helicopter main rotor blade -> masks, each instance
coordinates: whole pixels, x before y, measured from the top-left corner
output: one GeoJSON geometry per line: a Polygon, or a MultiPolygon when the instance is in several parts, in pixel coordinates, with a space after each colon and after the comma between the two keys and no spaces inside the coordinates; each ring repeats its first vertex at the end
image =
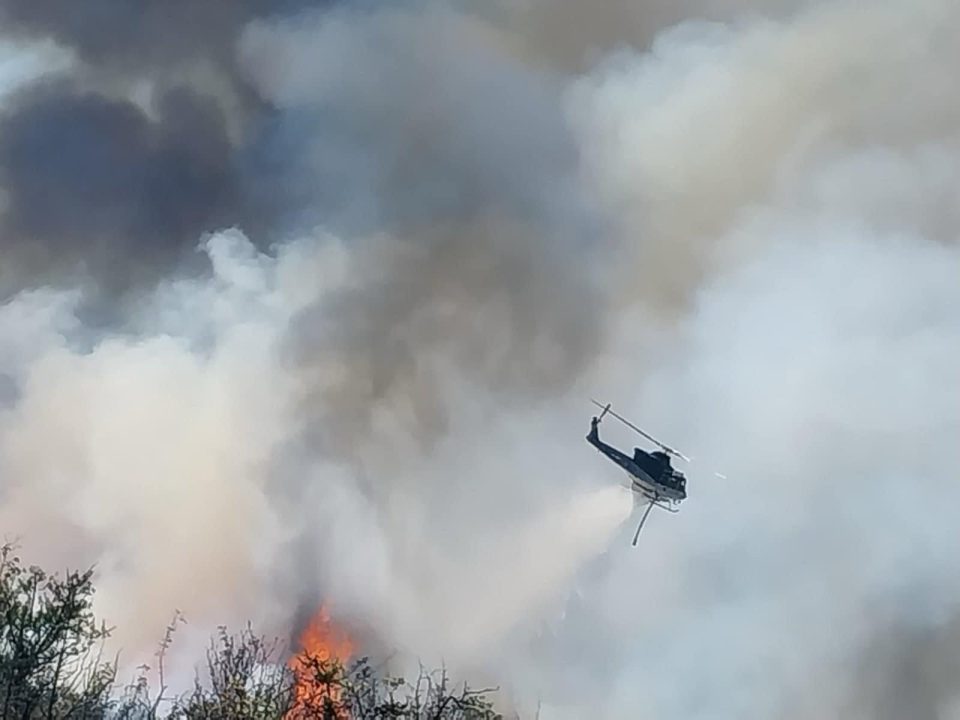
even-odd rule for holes
{"type": "MultiPolygon", "coordinates": [[[[673,455],[687,462],[691,462],[690,458],[662,443],[622,416],[611,409],[607,409],[606,411],[635,431],[661,448],[665,452],[673,455]]],[[[592,402],[599,407],[603,408],[607,407],[592,399],[592,402]]]]}

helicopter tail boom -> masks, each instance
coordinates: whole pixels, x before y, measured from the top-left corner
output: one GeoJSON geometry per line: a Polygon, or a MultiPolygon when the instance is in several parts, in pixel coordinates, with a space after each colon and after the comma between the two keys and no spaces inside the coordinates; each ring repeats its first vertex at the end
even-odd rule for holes
{"type": "Polygon", "coordinates": [[[592,402],[599,407],[603,408],[603,412],[600,417],[600,419],[609,412],[614,417],[659,447],[666,453],[679,458],[690,463],[690,458],[678,451],[662,443],[628,420],[611,409],[611,404],[609,403],[605,406],[592,398],[592,402]]]}

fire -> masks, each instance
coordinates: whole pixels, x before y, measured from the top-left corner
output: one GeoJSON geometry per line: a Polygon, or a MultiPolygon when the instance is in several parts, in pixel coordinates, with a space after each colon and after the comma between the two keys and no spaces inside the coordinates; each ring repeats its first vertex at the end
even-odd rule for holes
{"type": "Polygon", "coordinates": [[[297,720],[308,717],[329,717],[346,720],[347,716],[342,704],[342,688],[343,666],[350,658],[354,651],[353,642],[347,634],[332,624],[327,606],[321,606],[299,638],[299,650],[287,664],[294,675],[295,683],[293,709],[286,715],[286,720],[297,720]]]}

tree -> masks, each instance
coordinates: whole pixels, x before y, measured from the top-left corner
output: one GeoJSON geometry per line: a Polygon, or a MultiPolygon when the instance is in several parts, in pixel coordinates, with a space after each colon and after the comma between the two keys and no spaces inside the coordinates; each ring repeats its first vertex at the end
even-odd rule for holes
{"type": "Polygon", "coordinates": [[[116,686],[116,660],[107,663],[102,657],[103,641],[110,636],[108,628],[96,620],[92,611],[93,570],[66,573],[63,577],[49,575],[38,567],[24,567],[11,545],[0,546],[0,717],[4,720],[265,720],[499,720],[488,697],[492,690],[471,690],[467,685],[453,686],[445,670],[430,673],[422,668],[414,683],[376,671],[365,657],[346,666],[336,659],[301,655],[292,664],[280,644],[255,635],[250,627],[235,636],[222,627],[208,648],[203,679],[198,675],[193,688],[180,696],[166,698],[163,661],[181,616],[177,613],[159,646],[157,671],[160,689],[152,695],[145,668],[138,679],[118,692],[116,686]]]}
{"type": "Polygon", "coordinates": [[[347,667],[335,659],[308,657],[301,660],[295,701],[287,720],[501,720],[488,699],[491,689],[473,690],[465,684],[454,687],[445,669],[429,672],[421,666],[417,679],[411,683],[402,678],[379,674],[365,656],[347,667]]]}
{"type": "Polygon", "coordinates": [[[207,653],[207,683],[203,683],[198,676],[193,690],[175,701],[169,720],[268,720],[285,718],[293,704],[293,683],[289,672],[279,660],[277,643],[267,643],[263,638],[256,636],[249,627],[238,636],[230,636],[222,626],[216,640],[212,642],[207,653]]]}
{"type": "Polygon", "coordinates": [[[97,623],[91,610],[93,592],[92,571],[67,573],[63,578],[49,575],[36,566],[24,567],[13,546],[7,544],[0,547],[0,717],[24,720],[39,718],[81,718],[88,720],[105,717],[115,677],[115,664],[103,662],[98,649],[108,634],[108,628],[97,623]]]}

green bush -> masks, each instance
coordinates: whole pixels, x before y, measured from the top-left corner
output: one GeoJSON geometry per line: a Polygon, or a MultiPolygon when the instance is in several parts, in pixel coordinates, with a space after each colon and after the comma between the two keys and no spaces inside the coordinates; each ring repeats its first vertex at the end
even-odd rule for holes
{"type": "Polygon", "coordinates": [[[178,696],[166,697],[163,660],[181,617],[176,615],[159,646],[157,670],[158,689],[152,693],[146,667],[134,682],[120,689],[116,686],[117,662],[102,659],[103,644],[110,631],[92,615],[93,571],[67,573],[62,577],[49,575],[38,567],[25,567],[11,545],[0,546],[0,719],[5,720],[364,720],[494,720],[500,718],[488,698],[493,690],[473,690],[465,685],[454,687],[445,671],[429,672],[422,668],[415,682],[378,673],[365,657],[346,666],[336,660],[302,656],[293,669],[287,665],[284,651],[278,643],[269,643],[248,628],[233,636],[223,627],[210,644],[202,674],[198,671],[193,689],[178,696]]]}

